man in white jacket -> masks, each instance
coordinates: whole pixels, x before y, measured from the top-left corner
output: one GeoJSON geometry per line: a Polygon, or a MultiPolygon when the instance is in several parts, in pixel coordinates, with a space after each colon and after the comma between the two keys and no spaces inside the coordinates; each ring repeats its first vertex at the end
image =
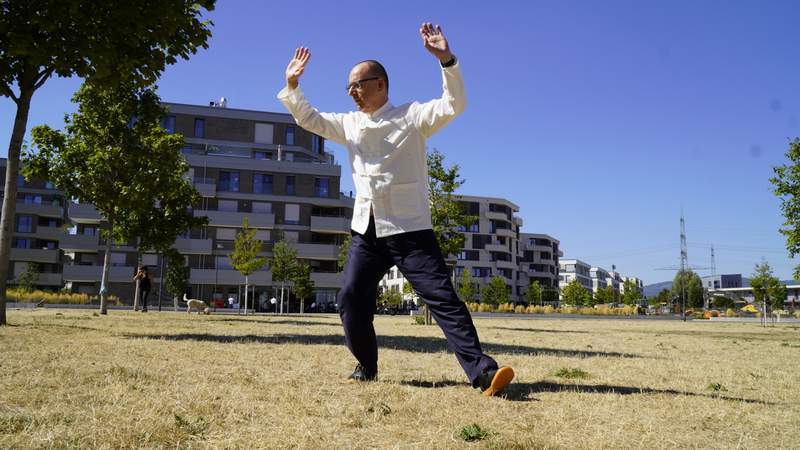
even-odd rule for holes
{"type": "Polygon", "coordinates": [[[494,360],[482,352],[477,333],[465,304],[458,299],[432,228],[428,190],[425,140],[465,110],[464,88],[459,66],[440,27],[425,22],[419,30],[425,48],[440,61],[443,79],[443,96],[423,104],[416,102],[395,107],[388,101],[389,77],[381,64],[371,59],[358,63],[350,71],[346,93],[353,98],[359,112],[343,113],[320,113],[309,104],[299,87],[299,80],[310,58],[309,49],[302,47],[297,49],[286,70],[286,87],[277,95],[300,127],[347,147],[356,189],[356,197],[351,228],[352,239],[344,274],[344,283],[337,300],[345,332],[346,344],[359,363],[349,380],[368,381],[376,379],[378,354],[373,321],[379,280],[392,265],[396,265],[427,305],[472,384],[486,395],[496,395],[503,391],[515,375],[510,367],[499,368],[494,360]]]}

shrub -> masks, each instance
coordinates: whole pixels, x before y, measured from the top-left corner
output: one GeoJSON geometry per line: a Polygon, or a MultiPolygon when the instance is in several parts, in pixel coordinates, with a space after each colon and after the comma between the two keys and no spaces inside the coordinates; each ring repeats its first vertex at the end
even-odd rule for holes
{"type": "Polygon", "coordinates": [[[512,304],[508,303],[501,303],[497,308],[496,312],[503,313],[512,313],[514,312],[514,308],[512,304]]]}
{"type": "Polygon", "coordinates": [[[475,302],[467,302],[466,305],[469,311],[471,312],[475,312],[479,310],[479,303],[475,302]]]}
{"type": "Polygon", "coordinates": [[[492,305],[481,303],[478,307],[478,312],[493,312],[494,309],[492,305]]]}
{"type": "Polygon", "coordinates": [[[520,314],[526,313],[526,307],[522,305],[519,305],[514,308],[514,312],[520,314]]]}
{"type": "Polygon", "coordinates": [[[473,423],[473,424],[462,427],[460,431],[458,432],[457,437],[467,442],[478,441],[482,440],[488,437],[490,437],[491,433],[487,431],[482,429],[479,425],[473,423]]]}
{"type": "MultiPolygon", "coordinates": [[[[38,290],[28,292],[22,289],[11,288],[6,291],[7,299],[12,302],[29,303],[37,303],[42,302],[48,304],[89,304],[99,302],[99,296],[91,296],[87,294],[58,292],[51,292],[38,290]]],[[[122,304],[118,297],[109,295],[107,299],[108,304],[117,305],[122,304]]]]}
{"type": "Polygon", "coordinates": [[[557,311],[551,305],[547,305],[543,307],[543,313],[546,314],[552,314],[557,311]]]}
{"type": "Polygon", "coordinates": [[[543,314],[543,307],[535,305],[529,305],[525,310],[526,313],[531,314],[543,314]]]}
{"type": "Polygon", "coordinates": [[[418,325],[424,325],[426,324],[425,317],[422,315],[415,315],[414,318],[415,322],[414,323],[418,325]]]}
{"type": "Polygon", "coordinates": [[[709,319],[712,317],[720,317],[719,311],[713,310],[708,310],[703,313],[703,318],[705,319],[709,319]]]}
{"type": "Polygon", "coordinates": [[[734,309],[730,308],[728,308],[725,313],[725,316],[728,317],[736,317],[736,313],[734,309]]]}
{"type": "Polygon", "coordinates": [[[564,305],[559,308],[560,312],[564,314],[579,314],[581,309],[577,307],[572,305],[564,305]]]}
{"type": "Polygon", "coordinates": [[[570,379],[584,379],[589,377],[589,373],[579,368],[562,368],[554,373],[554,375],[561,378],[570,379]]]}
{"type": "Polygon", "coordinates": [[[795,318],[800,319],[800,310],[795,310],[793,314],[795,318]]]}

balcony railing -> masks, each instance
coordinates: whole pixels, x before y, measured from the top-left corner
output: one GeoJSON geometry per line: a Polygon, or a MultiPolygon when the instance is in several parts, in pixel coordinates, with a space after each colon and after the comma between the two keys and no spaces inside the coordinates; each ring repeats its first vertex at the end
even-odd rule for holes
{"type": "Polygon", "coordinates": [[[12,248],[10,254],[10,259],[17,261],[25,261],[41,263],[57,263],[59,259],[59,249],[47,249],[25,248],[12,248]]]}
{"type": "Polygon", "coordinates": [[[173,245],[173,248],[183,254],[212,254],[212,239],[200,239],[178,238],[173,245]]]}
{"type": "Polygon", "coordinates": [[[351,220],[345,217],[335,217],[311,216],[310,227],[312,232],[331,233],[338,233],[345,234],[349,233],[351,220]]]}
{"type": "MultiPolygon", "coordinates": [[[[65,281],[84,282],[96,282],[101,281],[103,265],[63,265],[63,278],[65,281]]],[[[135,267],[129,266],[113,266],[109,268],[109,278],[110,282],[131,282],[135,272],[135,267]]]]}
{"type": "Polygon", "coordinates": [[[194,210],[194,217],[200,217],[207,216],[209,219],[209,224],[213,226],[241,227],[245,218],[247,218],[251,228],[274,228],[275,220],[275,215],[268,213],[258,213],[236,212],[222,211],[200,210],[194,210]]]}
{"type": "Polygon", "coordinates": [[[102,216],[92,204],[79,204],[73,203],[69,205],[68,212],[69,217],[76,222],[85,223],[100,223],[102,216]]]}
{"type": "Polygon", "coordinates": [[[66,234],[59,240],[59,245],[62,250],[70,252],[81,251],[97,251],[99,247],[99,236],[97,235],[66,234]]]}
{"type": "Polygon", "coordinates": [[[194,185],[202,197],[214,197],[216,194],[217,185],[215,179],[208,178],[194,177],[194,185]]]}
{"type": "Polygon", "coordinates": [[[44,202],[45,203],[26,203],[22,201],[17,201],[16,208],[16,213],[21,214],[31,214],[48,217],[63,217],[65,211],[61,205],[44,202]]]}

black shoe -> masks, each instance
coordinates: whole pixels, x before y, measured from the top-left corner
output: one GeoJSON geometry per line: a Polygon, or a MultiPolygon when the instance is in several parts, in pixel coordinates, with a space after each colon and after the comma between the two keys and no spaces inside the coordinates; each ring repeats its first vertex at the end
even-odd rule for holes
{"type": "Polygon", "coordinates": [[[365,369],[361,364],[358,364],[355,369],[353,373],[348,377],[348,382],[356,382],[375,381],[377,378],[377,372],[370,372],[365,369]]]}
{"type": "Polygon", "coordinates": [[[488,396],[495,396],[501,394],[514,378],[514,370],[510,367],[503,367],[496,369],[490,369],[486,371],[477,378],[475,382],[475,386],[481,389],[483,395],[488,396]]]}

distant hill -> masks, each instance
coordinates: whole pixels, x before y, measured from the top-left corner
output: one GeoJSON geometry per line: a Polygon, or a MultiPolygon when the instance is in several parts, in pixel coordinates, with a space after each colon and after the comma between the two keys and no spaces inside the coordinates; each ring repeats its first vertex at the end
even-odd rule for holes
{"type": "MultiPolygon", "coordinates": [[[[665,281],[644,286],[643,291],[644,296],[648,298],[656,296],[661,290],[666,289],[671,289],[672,285],[672,281],[665,281]]],[[[800,281],[794,280],[781,280],[781,283],[788,285],[800,285],[800,281]]],[[[750,287],[750,279],[742,276],[742,281],[743,287],[750,287]]]]}

